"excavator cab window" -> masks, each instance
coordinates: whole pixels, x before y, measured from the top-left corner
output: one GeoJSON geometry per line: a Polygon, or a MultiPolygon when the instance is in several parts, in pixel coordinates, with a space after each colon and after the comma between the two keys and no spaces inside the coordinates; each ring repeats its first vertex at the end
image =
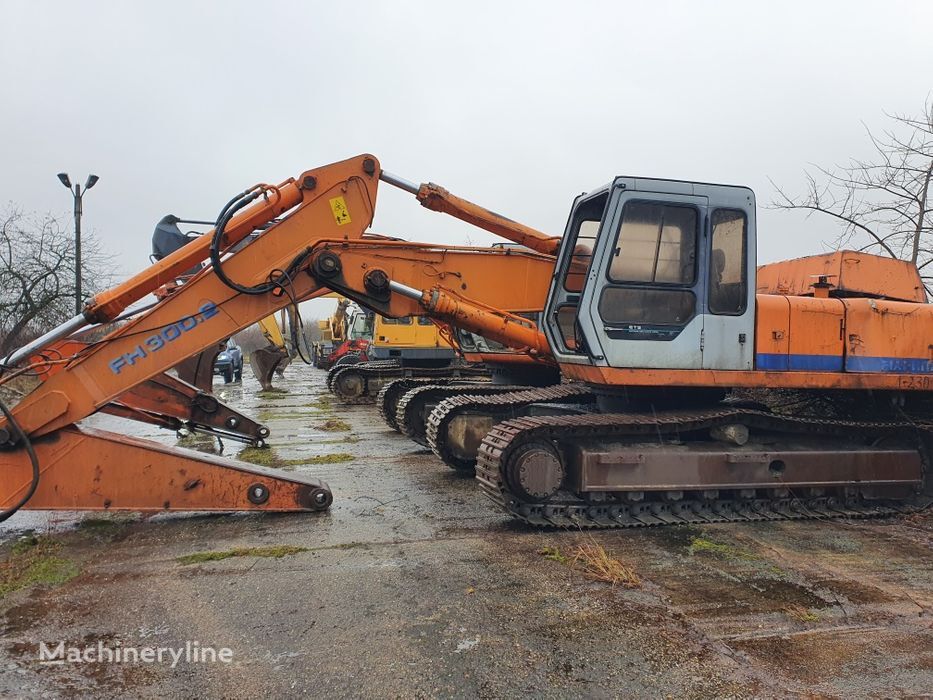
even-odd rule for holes
{"type": "Polygon", "coordinates": [[[373,331],[374,319],[372,315],[367,313],[359,313],[354,317],[349,335],[349,339],[371,339],[373,336],[373,331]]]}
{"type": "Polygon", "coordinates": [[[418,325],[425,326],[429,326],[433,324],[433,322],[430,317],[426,316],[418,316],[417,321],[418,325]]]}
{"type": "MultiPolygon", "coordinates": [[[[696,297],[692,291],[697,275],[698,210],[694,207],[664,202],[634,200],[625,203],[620,227],[608,268],[608,279],[613,284],[605,288],[599,302],[599,314],[605,323],[615,326],[642,325],[683,327],[696,313],[696,297]]],[[[656,337],[655,333],[640,335],[642,329],[628,329],[639,337],[656,337]]]]}
{"type": "Polygon", "coordinates": [[[696,276],[697,212],[694,208],[663,203],[631,201],[626,203],[623,212],[623,218],[609,270],[610,281],[624,283],[668,284],[691,286],[696,276]]]}
{"type": "Polygon", "coordinates": [[[747,267],[746,263],[747,229],[747,216],[743,211],[730,209],[716,209],[711,216],[711,251],[709,277],[708,308],[710,313],[720,315],[741,315],[745,311],[747,304],[747,267]]]}
{"type": "Polygon", "coordinates": [[[580,295],[583,290],[592,259],[597,236],[608,199],[608,193],[602,192],[576,204],[562,249],[560,273],[562,301],[558,305],[554,314],[554,322],[559,330],[560,340],[566,350],[575,353],[585,353],[584,345],[577,321],[577,313],[580,295]]]}
{"type": "Polygon", "coordinates": [[[381,316],[382,323],[386,325],[412,325],[412,320],[411,316],[407,316],[396,318],[392,318],[381,316]]]}

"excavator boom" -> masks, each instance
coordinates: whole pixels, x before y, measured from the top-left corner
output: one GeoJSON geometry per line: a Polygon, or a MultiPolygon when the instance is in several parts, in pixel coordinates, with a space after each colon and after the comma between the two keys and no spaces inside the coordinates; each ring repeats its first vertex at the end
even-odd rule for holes
{"type": "MultiPolygon", "coordinates": [[[[466,328],[521,347],[540,349],[540,344],[527,342],[529,322],[494,308],[503,299],[521,297],[514,310],[538,309],[554,264],[550,256],[500,249],[479,256],[475,250],[362,239],[373,218],[380,168],[373,156],[364,155],[304,173],[298,180],[287,180],[277,187],[257,186],[234,200],[219,215],[217,228],[157,262],[153,267],[93,299],[80,316],[7,359],[21,361],[87,323],[109,322],[138,300],[209,258],[213,262],[156,304],[75,355],[17,404],[0,423],[0,505],[9,513],[22,506],[41,509],[224,510],[321,510],[329,507],[332,497],[326,485],[313,478],[275,473],[190,452],[76,427],[75,423],[108,405],[125,415],[136,410],[119,399],[176,364],[297,300],[310,299],[334,290],[363,301],[386,316],[410,316],[430,309],[439,320],[461,321],[466,328]],[[418,300],[390,292],[389,281],[409,286],[433,280],[433,292],[423,288],[418,300]],[[521,331],[517,340],[502,329],[510,326],[521,331]],[[350,254],[345,269],[336,251],[350,254]],[[508,318],[497,331],[492,318],[508,318]]],[[[497,217],[489,216],[488,226],[496,226],[497,217]]],[[[512,232],[522,241],[528,232],[512,232]]]]}

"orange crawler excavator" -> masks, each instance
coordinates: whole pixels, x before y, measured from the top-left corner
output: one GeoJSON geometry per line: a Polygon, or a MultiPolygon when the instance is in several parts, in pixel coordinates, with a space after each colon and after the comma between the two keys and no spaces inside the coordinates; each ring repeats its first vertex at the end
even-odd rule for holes
{"type": "MultiPolygon", "coordinates": [[[[387,317],[408,316],[421,305],[404,297],[390,309],[390,274],[411,282],[426,279],[471,293],[482,306],[505,298],[516,299],[517,308],[535,308],[542,283],[553,270],[552,258],[504,249],[476,250],[364,238],[372,219],[379,180],[393,181],[373,157],[365,155],[303,173],[276,186],[258,185],[233,198],[218,215],[214,230],[158,260],[150,268],[89,301],[83,313],[4,359],[2,382],[25,372],[41,373],[42,383],[10,410],[4,405],[0,431],[0,519],[22,508],[40,509],[209,510],[324,510],[333,498],[327,485],[313,478],[278,473],[229,460],[75,425],[83,418],[107,407],[176,364],[291,303],[342,288],[329,280],[342,274],[335,250],[354,253],[360,288],[387,317]],[[89,327],[112,322],[132,304],[205,261],[211,262],[175,290],[102,338],[67,352],[49,353],[50,347],[68,347],[71,337],[89,327]]],[[[489,212],[485,224],[506,231],[519,243],[531,237],[553,240],[489,212]]],[[[528,320],[503,312],[503,322],[538,331],[528,320]]],[[[465,218],[473,216],[473,205],[466,203],[459,209],[465,218]]]]}
{"type": "MultiPolygon", "coordinates": [[[[537,362],[558,364],[564,375],[585,384],[596,400],[582,408],[548,407],[548,390],[489,428],[478,451],[477,478],[484,492],[511,514],[533,525],[598,527],[894,512],[922,489],[933,421],[929,407],[933,373],[929,342],[933,311],[919,287],[911,298],[888,278],[873,275],[886,261],[867,257],[861,274],[831,276],[822,260],[798,264],[819,280],[811,292],[776,274],[774,286],[755,277],[755,198],[747,188],[622,177],[575,201],[563,240],[544,235],[427,185],[417,186],[382,171],[375,157],[364,155],[304,173],[277,186],[259,185],[235,197],[221,211],[212,234],[193,241],[130,280],[90,301],[83,314],[6,358],[6,378],[37,368],[26,362],[39,351],[90,324],[109,322],[135,301],[208,257],[212,263],[155,306],[77,354],[47,364],[47,379],[4,416],[0,429],[0,506],[6,515],[18,509],[245,510],[322,510],[333,498],[325,483],[85,428],[74,424],[179,361],[290,303],[334,290],[389,318],[422,314],[519,350],[537,362]],[[414,193],[423,204],[473,222],[539,252],[503,250],[499,254],[425,244],[365,240],[380,180],[414,193]],[[542,270],[553,274],[540,330],[535,322],[495,307],[496,300],[529,289],[527,308],[533,308],[542,270]],[[810,413],[801,418],[778,404],[785,393],[806,402],[810,413]],[[261,233],[240,249],[237,244],[261,228],[261,233]],[[549,266],[528,262],[543,253],[549,266]]],[[[507,394],[480,399],[475,414],[484,420],[514,400],[507,394]]]]}
{"type": "MultiPolygon", "coordinates": [[[[562,242],[543,317],[544,332],[515,323],[425,279],[390,277],[387,314],[402,312],[397,296],[419,302],[424,313],[543,358],[553,358],[574,385],[490,396],[460,396],[443,401],[431,414],[428,435],[437,452],[446,443],[481,433],[476,474],[482,489],[508,512],[536,526],[615,527],[694,522],[892,514],[923,490],[933,428],[933,312],[915,266],[899,261],[846,251],[765,266],[756,270],[755,195],[743,187],[623,177],[576,201],[562,242]],[[431,430],[454,411],[461,422],[445,431],[431,430]],[[592,401],[565,401],[572,394],[592,401]]],[[[364,280],[374,269],[356,250],[333,250],[328,282],[365,305],[378,307],[380,299],[364,280]]]]}

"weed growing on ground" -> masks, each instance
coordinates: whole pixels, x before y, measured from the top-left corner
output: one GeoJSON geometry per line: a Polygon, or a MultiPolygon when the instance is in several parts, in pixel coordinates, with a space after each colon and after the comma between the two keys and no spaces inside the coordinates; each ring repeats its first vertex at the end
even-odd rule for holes
{"type": "Polygon", "coordinates": [[[319,430],[331,432],[349,432],[352,428],[350,424],[338,418],[330,418],[323,423],[313,426],[319,430]]]}
{"type": "Polygon", "coordinates": [[[640,585],[640,580],[633,568],[609,554],[603,546],[591,538],[588,542],[576,545],[567,555],[563,553],[556,547],[544,547],[537,552],[545,558],[569,566],[571,570],[577,572],[587,579],[627,587],[636,587],[640,585]]]}
{"type": "Polygon", "coordinates": [[[237,456],[240,460],[263,466],[275,467],[279,467],[283,461],[272,448],[266,447],[258,447],[248,446],[239,452],[237,456]]]}
{"type": "Polygon", "coordinates": [[[239,459],[255,464],[272,468],[283,469],[293,468],[297,466],[308,465],[332,464],[353,461],[354,455],[347,453],[335,453],[290,459],[286,459],[279,456],[273,448],[246,447],[238,455],[239,459]]]}
{"type": "Polygon", "coordinates": [[[737,559],[752,560],[760,558],[749,551],[730,545],[716,542],[706,538],[700,537],[693,537],[689,546],[688,551],[691,556],[697,554],[707,554],[725,559],[729,559],[733,560],[737,559]]]}
{"type": "Polygon", "coordinates": [[[784,608],[784,611],[788,616],[801,622],[816,622],[820,620],[819,614],[811,610],[800,605],[793,605],[784,608]]]}
{"type": "Polygon", "coordinates": [[[78,575],[79,569],[76,563],[56,555],[61,545],[48,537],[36,537],[31,535],[22,538],[14,544],[7,559],[0,563],[0,598],[14,591],[35,585],[55,586],[63,584],[78,575]]]}
{"type": "Polygon", "coordinates": [[[609,584],[613,586],[636,587],[640,585],[640,580],[633,568],[608,553],[603,546],[592,540],[576,547],[570,567],[589,579],[609,584]]]}
{"type": "Polygon", "coordinates": [[[217,561],[237,557],[250,557],[281,558],[285,556],[304,552],[326,550],[348,550],[367,547],[365,542],[352,542],[311,548],[288,545],[258,547],[236,548],[229,550],[193,553],[176,558],[177,562],[184,565],[194,564],[212,561],[217,561]]]}
{"type": "Polygon", "coordinates": [[[566,556],[563,555],[557,547],[544,547],[537,552],[546,559],[563,564],[567,564],[569,560],[566,556]]]}
{"type": "Polygon", "coordinates": [[[323,411],[331,410],[333,407],[331,395],[322,394],[314,401],[303,405],[304,407],[313,408],[323,411]]]}
{"type": "Polygon", "coordinates": [[[331,454],[327,454],[295,460],[292,460],[296,463],[303,464],[313,464],[315,465],[340,463],[352,461],[355,457],[351,454],[347,453],[333,453],[331,454]]]}
{"type": "Polygon", "coordinates": [[[239,557],[281,558],[286,556],[308,551],[308,548],[289,545],[280,545],[276,546],[236,548],[222,551],[200,552],[177,557],[176,561],[181,564],[186,565],[222,560],[230,558],[239,557]]]}

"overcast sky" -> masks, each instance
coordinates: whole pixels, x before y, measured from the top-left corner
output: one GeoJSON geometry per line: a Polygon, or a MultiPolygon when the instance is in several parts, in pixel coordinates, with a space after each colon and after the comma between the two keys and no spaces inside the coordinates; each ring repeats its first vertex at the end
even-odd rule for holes
{"type": "MultiPolygon", "coordinates": [[[[551,233],[561,234],[573,196],[623,174],[743,184],[755,189],[760,206],[773,198],[769,177],[792,191],[800,191],[808,163],[830,164],[870,153],[864,129],[884,126],[884,111],[918,113],[933,86],[933,2],[694,2],[291,2],[48,2],[0,0],[0,74],[4,95],[0,118],[0,201],[70,218],[71,198],[54,175],[64,170],[81,183],[90,171],[102,178],[85,199],[85,227],[105,242],[123,276],[147,265],[152,227],[165,214],[212,219],[230,196],[259,181],[277,183],[306,169],[369,151],[378,156],[386,169],[417,182],[431,180],[468,199],[551,233]]],[[[443,215],[423,210],[410,195],[383,186],[373,230],[419,241],[484,244],[495,238],[443,215]]],[[[820,252],[836,230],[828,223],[759,209],[759,258],[761,262],[820,252]]]]}

